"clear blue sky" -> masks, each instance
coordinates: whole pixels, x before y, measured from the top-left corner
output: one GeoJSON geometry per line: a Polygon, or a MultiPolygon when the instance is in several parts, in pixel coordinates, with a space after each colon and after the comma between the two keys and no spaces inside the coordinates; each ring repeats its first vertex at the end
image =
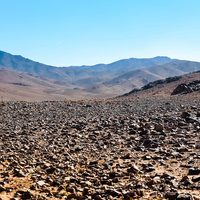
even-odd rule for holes
{"type": "Polygon", "coordinates": [[[137,58],[148,58],[158,56],[167,56],[174,58],[197,61],[200,61],[200,0],[0,0],[0,50],[16,55],[21,55],[27,58],[46,64],[57,66],[84,65],[91,65],[99,63],[110,63],[122,59],[134,57],[137,58]]]}

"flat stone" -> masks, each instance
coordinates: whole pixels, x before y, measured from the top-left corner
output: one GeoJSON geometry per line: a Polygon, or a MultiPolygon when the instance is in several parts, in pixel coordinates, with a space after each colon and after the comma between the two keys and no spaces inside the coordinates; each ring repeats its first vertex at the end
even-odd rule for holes
{"type": "Polygon", "coordinates": [[[193,176],[192,179],[193,182],[197,182],[200,181],[200,176],[193,176]]]}
{"type": "Polygon", "coordinates": [[[37,183],[38,187],[39,185],[40,187],[45,185],[45,182],[43,181],[38,181],[37,183]]]}

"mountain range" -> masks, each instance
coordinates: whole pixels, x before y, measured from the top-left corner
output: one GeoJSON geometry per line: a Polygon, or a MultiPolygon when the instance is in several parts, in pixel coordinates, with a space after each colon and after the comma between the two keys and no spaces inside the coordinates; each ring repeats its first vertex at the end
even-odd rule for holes
{"type": "Polygon", "coordinates": [[[93,98],[95,97],[102,98],[118,96],[128,92],[135,88],[139,88],[153,81],[173,76],[179,76],[188,73],[200,70],[200,63],[191,61],[173,59],[163,56],[159,56],[152,58],[147,58],[141,59],[133,58],[120,60],[109,64],[99,64],[91,66],[87,66],[85,65],[81,66],[59,67],[47,65],[37,62],[31,60],[18,55],[14,55],[1,51],[0,52],[0,68],[4,68],[4,71],[0,70],[0,84],[9,84],[9,86],[20,86],[22,91],[24,87],[29,87],[30,90],[37,87],[40,91],[43,87],[43,92],[46,92],[47,96],[44,98],[53,98],[48,95],[56,93],[55,94],[53,99],[58,99],[67,95],[68,98],[79,98],[84,97],[93,98]],[[4,74],[7,73],[7,76],[4,74]]]}
{"type": "Polygon", "coordinates": [[[0,67],[2,67],[13,70],[18,71],[26,72],[44,77],[45,78],[53,79],[57,80],[66,81],[73,84],[73,82],[82,79],[94,77],[99,77],[106,76],[112,73],[111,78],[119,76],[119,74],[114,72],[124,72],[128,70],[131,70],[139,68],[145,68],[150,67],[156,65],[161,65],[175,60],[167,57],[158,57],[147,59],[139,59],[133,58],[121,60],[114,62],[110,64],[100,64],[92,66],[82,66],[78,67],[74,66],[68,67],[58,67],[47,65],[41,63],[35,62],[31,60],[18,55],[14,55],[1,51],[0,52],[0,67]]]}

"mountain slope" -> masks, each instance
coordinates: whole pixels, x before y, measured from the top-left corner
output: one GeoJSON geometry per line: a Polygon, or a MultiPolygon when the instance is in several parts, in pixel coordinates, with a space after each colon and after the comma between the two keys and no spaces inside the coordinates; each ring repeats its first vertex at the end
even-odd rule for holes
{"type": "Polygon", "coordinates": [[[74,88],[74,86],[66,82],[51,79],[47,79],[39,76],[24,72],[16,72],[16,71],[3,68],[0,68],[0,96],[1,100],[7,100],[5,101],[15,100],[22,101],[20,100],[33,101],[56,100],[84,99],[93,98],[107,98],[112,97],[117,95],[115,94],[111,94],[103,92],[98,94],[82,90],[78,88],[74,88]]]}
{"type": "Polygon", "coordinates": [[[98,94],[104,90],[117,95],[117,91],[120,94],[126,93],[136,88],[140,88],[149,83],[157,80],[167,78],[167,77],[178,76],[185,74],[189,72],[192,72],[200,70],[200,63],[198,62],[186,61],[173,61],[175,62],[168,63],[163,65],[155,66],[149,68],[133,70],[129,71],[106,82],[106,84],[101,84],[91,87],[86,88],[83,90],[90,92],[96,93],[98,94]]]}
{"type": "Polygon", "coordinates": [[[73,85],[77,86],[78,87],[82,87],[84,88],[93,86],[101,84],[105,82],[107,82],[125,73],[127,71],[120,71],[122,72],[117,72],[109,74],[106,74],[102,76],[93,77],[80,79],[76,81],[73,81],[73,85]]]}
{"type": "Polygon", "coordinates": [[[139,87],[142,87],[136,83],[137,81],[137,79],[144,79],[148,81],[149,82],[173,76],[177,76],[182,75],[187,73],[196,71],[200,70],[200,64],[199,62],[187,61],[175,61],[163,65],[159,65],[143,69],[132,70],[125,73],[107,82],[112,85],[121,85],[128,81],[132,80],[132,84],[133,84],[139,88],[139,87]]]}
{"type": "Polygon", "coordinates": [[[39,76],[24,72],[16,72],[16,71],[3,68],[0,68],[0,83],[6,84],[10,84],[17,85],[34,87],[47,88],[56,88],[64,86],[65,88],[69,89],[73,89],[74,87],[74,86],[66,82],[49,79],[44,78],[39,76]]]}
{"type": "Polygon", "coordinates": [[[154,66],[147,69],[146,70],[150,71],[148,72],[154,73],[158,75],[160,75],[164,77],[167,77],[181,75],[187,73],[196,71],[200,70],[200,64],[199,62],[195,62],[191,61],[179,60],[181,61],[175,61],[170,63],[166,63],[166,64],[159,66],[161,65],[154,66]]]}

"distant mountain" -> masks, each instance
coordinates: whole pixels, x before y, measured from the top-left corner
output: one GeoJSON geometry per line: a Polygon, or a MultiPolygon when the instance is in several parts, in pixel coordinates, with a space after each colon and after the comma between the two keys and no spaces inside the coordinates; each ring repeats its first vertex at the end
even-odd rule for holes
{"type": "Polygon", "coordinates": [[[99,71],[101,72],[90,71],[82,69],[76,69],[68,67],[58,67],[42,64],[38,62],[35,62],[29,59],[27,59],[21,56],[12,55],[8,53],[1,51],[0,52],[0,66],[1,68],[5,68],[17,71],[26,72],[44,77],[49,79],[53,79],[57,80],[70,82],[75,81],[79,79],[86,78],[88,78],[96,76],[101,76],[106,74],[113,73],[110,71],[99,71]]]}
{"type": "MultiPolygon", "coordinates": [[[[95,88],[97,93],[99,93],[101,87],[106,88],[104,87],[109,87],[109,91],[111,91],[111,86],[113,86],[113,88],[117,88],[117,86],[121,89],[119,90],[125,93],[130,91],[135,88],[140,88],[149,83],[150,82],[174,76],[179,76],[188,73],[200,70],[200,63],[198,62],[189,61],[185,61],[179,60],[181,61],[176,61],[164,64],[165,65],[159,65],[147,68],[133,70],[127,71],[124,73],[108,81],[106,81],[107,85],[105,84],[96,86],[92,88],[90,88],[92,92],[95,92],[95,88]]],[[[87,91],[90,91],[88,87],[87,91]]]]}
{"type": "Polygon", "coordinates": [[[58,95],[57,92],[66,90],[69,91],[73,91],[74,87],[74,86],[66,82],[44,78],[39,76],[24,72],[16,72],[16,71],[3,68],[0,68],[0,94],[1,100],[20,100],[39,101],[51,99],[52,100],[66,99],[67,97],[66,96],[58,95]]]}
{"type": "Polygon", "coordinates": [[[200,70],[200,63],[198,62],[188,61],[184,61],[180,60],[182,61],[176,61],[164,64],[165,65],[158,65],[151,67],[143,69],[132,70],[125,73],[115,78],[108,82],[109,83],[113,85],[115,85],[131,79],[136,80],[134,79],[142,78],[149,81],[149,82],[163,78],[167,78],[168,77],[182,75],[187,73],[196,71],[200,70]]]}
{"type": "Polygon", "coordinates": [[[177,61],[177,59],[172,59],[168,57],[160,56],[156,56],[158,57],[150,58],[141,58],[143,59],[133,58],[120,60],[109,64],[99,64],[91,66],[70,66],[73,68],[78,69],[82,69],[94,71],[101,71],[110,70],[114,72],[118,72],[126,70],[131,70],[145,68],[157,65],[161,65],[167,63],[175,61],[177,61]]]}
{"type": "Polygon", "coordinates": [[[140,80],[142,81],[142,85],[144,84],[143,82],[145,81],[147,82],[152,81],[163,78],[163,77],[156,74],[157,73],[152,73],[147,70],[146,71],[146,67],[145,69],[141,69],[133,70],[127,72],[109,81],[108,83],[112,85],[121,85],[128,82],[132,82],[130,83],[133,84],[138,87],[138,83],[137,85],[138,80],[140,80]]]}
{"type": "Polygon", "coordinates": [[[188,61],[184,60],[180,60],[178,61],[167,63],[163,65],[159,66],[159,65],[151,67],[147,69],[149,72],[154,73],[161,76],[166,77],[175,76],[197,71],[200,70],[200,62],[188,61]]]}
{"type": "Polygon", "coordinates": [[[114,78],[119,76],[125,73],[127,71],[120,71],[122,72],[118,72],[106,74],[102,76],[93,77],[80,79],[76,81],[73,82],[73,86],[74,85],[78,87],[82,87],[84,88],[94,86],[102,83],[107,82],[113,79],[114,78]]]}
{"type": "MultiPolygon", "coordinates": [[[[114,74],[112,73],[142,68],[150,67],[155,65],[159,65],[174,61],[174,60],[167,57],[158,57],[146,59],[140,59],[132,58],[128,59],[120,60],[116,62],[108,64],[100,64],[92,66],[70,67],[58,67],[47,65],[37,62],[31,60],[18,55],[14,55],[1,51],[0,52],[0,67],[9,69],[17,71],[26,72],[44,77],[49,79],[53,79],[57,80],[66,81],[72,84],[80,86],[82,82],[72,83],[81,79],[85,82],[87,78],[91,79],[93,77],[100,77],[98,84],[103,82],[107,81],[119,75],[120,74],[114,74]],[[100,80],[101,76],[104,80],[100,80]],[[105,77],[102,76],[107,76],[105,81],[105,77]],[[107,75],[111,75],[110,77],[107,75]]],[[[92,83],[89,85],[92,86],[92,83]]]]}

